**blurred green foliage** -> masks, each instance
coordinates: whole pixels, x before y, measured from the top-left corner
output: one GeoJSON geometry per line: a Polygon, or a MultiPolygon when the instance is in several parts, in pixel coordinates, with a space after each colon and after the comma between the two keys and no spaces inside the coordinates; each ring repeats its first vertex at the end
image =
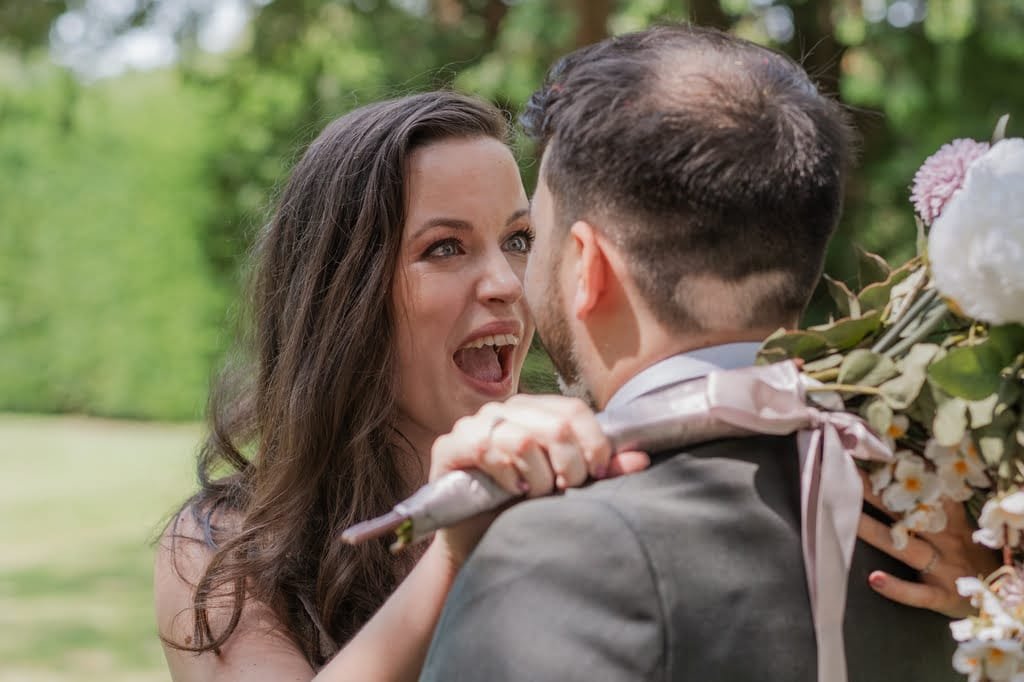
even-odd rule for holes
{"type": "Polygon", "coordinates": [[[0,140],[0,358],[0,409],[31,411],[71,411],[134,417],[192,419],[201,414],[210,367],[221,347],[228,290],[214,281],[203,253],[201,236],[214,200],[202,172],[213,131],[208,94],[185,88],[173,73],[149,74],[101,84],[77,94],[71,130],[61,123],[64,74],[40,64],[25,74],[28,85],[5,92],[0,140]]]}
{"type": "MultiPolygon", "coordinates": [[[[954,137],[987,138],[1002,112],[1024,117],[1024,0],[279,0],[249,3],[252,15],[243,43],[226,56],[199,52],[194,39],[200,15],[175,30],[182,57],[174,68],[86,84],[44,61],[49,24],[65,10],[87,11],[91,3],[0,0],[0,323],[0,409],[84,412],[145,417],[188,418],[198,415],[210,370],[227,341],[226,309],[237,296],[237,269],[255,228],[265,219],[276,188],[303,147],[330,120],[361,103],[422,89],[451,85],[489,97],[514,116],[556,56],[608,34],[638,29],[662,19],[691,18],[782,49],[800,60],[824,88],[849,105],[862,138],[859,166],[850,184],[845,218],[831,250],[828,271],[856,286],[856,243],[898,261],[913,253],[915,229],[907,197],[912,174],[927,155],[954,137]]],[[[161,0],[138,0],[109,32],[129,31],[159,14],[161,0]]],[[[528,145],[517,143],[528,188],[537,170],[528,145]]]]}

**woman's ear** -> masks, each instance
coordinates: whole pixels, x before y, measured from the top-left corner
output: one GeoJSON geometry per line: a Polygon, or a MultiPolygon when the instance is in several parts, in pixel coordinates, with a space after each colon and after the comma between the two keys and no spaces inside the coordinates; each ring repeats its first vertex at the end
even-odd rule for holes
{"type": "Polygon", "coordinates": [[[609,264],[606,252],[595,228],[587,221],[578,221],[569,229],[577,256],[575,271],[575,295],[573,301],[573,313],[579,320],[584,320],[591,315],[601,302],[606,291],[609,272],[609,264]]]}

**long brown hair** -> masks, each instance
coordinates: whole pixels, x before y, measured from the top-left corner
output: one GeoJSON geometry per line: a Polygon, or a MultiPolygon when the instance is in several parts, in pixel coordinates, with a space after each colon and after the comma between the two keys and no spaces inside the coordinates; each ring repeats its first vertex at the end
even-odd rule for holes
{"type": "Polygon", "coordinates": [[[237,626],[247,598],[269,606],[314,667],[319,667],[353,636],[395,588],[409,564],[390,555],[383,541],[353,548],[338,541],[341,530],[358,521],[384,513],[410,491],[403,475],[416,460],[396,430],[394,316],[391,294],[405,217],[406,163],[412,149],[445,139],[488,136],[507,141],[508,122],[494,106],[453,92],[432,92],[376,103],[351,112],[330,124],[303,154],[280,197],[275,215],[260,233],[253,252],[248,360],[225,372],[211,393],[210,432],[198,459],[199,492],[187,503],[213,556],[195,588],[193,643],[170,643],[185,650],[218,652],[237,626]],[[226,628],[211,628],[212,609],[229,609],[226,628]]]}

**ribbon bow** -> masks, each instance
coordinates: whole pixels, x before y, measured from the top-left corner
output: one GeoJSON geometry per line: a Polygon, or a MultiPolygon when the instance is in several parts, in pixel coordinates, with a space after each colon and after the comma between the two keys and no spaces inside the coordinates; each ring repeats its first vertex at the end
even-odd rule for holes
{"type": "Polygon", "coordinates": [[[893,456],[891,449],[869,429],[859,417],[850,413],[823,411],[807,404],[805,390],[808,379],[801,376],[794,362],[781,362],[769,366],[710,373],[707,379],[706,397],[711,415],[716,419],[753,432],[781,435],[797,432],[800,457],[802,545],[817,643],[819,682],[845,682],[847,678],[843,630],[847,585],[862,504],[862,484],[853,458],[871,461],[890,461],[893,456]]]}

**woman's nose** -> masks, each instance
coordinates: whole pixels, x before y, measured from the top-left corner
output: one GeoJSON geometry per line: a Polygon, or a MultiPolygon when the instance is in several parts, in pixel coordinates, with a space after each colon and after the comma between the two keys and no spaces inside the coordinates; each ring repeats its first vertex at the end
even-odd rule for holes
{"type": "Polygon", "coordinates": [[[515,303],[523,297],[523,284],[519,275],[513,268],[507,255],[503,252],[499,252],[489,256],[484,263],[484,269],[479,282],[478,291],[480,299],[485,302],[499,301],[505,303],[515,303]]]}

